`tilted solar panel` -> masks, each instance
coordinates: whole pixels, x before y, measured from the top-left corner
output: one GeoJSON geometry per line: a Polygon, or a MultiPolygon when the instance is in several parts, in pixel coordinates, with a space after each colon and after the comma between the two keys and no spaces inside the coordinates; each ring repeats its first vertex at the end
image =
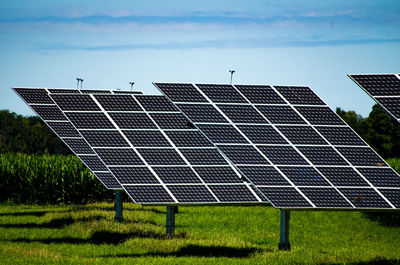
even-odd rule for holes
{"type": "MultiPolygon", "coordinates": [[[[78,130],[104,164],[127,192],[134,202],[145,204],[206,203],[216,204],[227,203],[259,203],[266,200],[259,198],[248,183],[243,182],[237,169],[224,158],[213,144],[202,134],[164,96],[130,95],[122,94],[88,94],[82,95],[50,94],[52,98],[68,119],[78,130]]],[[[77,143],[78,148],[85,148],[77,143]]]]}
{"type": "Polygon", "coordinates": [[[154,83],[156,87],[168,97],[223,153],[241,172],[276,208],[347,209],[385,209],[392,210],[398,207],[398,199],[393,191],[400,190],[399,180],[400,176],[395,172],[345,123],[308,87],[269,86],[263,85],[227,85],[154,83]]]}

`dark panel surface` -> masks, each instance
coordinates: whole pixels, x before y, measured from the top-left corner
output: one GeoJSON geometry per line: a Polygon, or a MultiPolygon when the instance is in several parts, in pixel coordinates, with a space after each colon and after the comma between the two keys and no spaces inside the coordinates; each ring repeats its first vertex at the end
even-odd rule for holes
{"type": "Polygon", "coordinates": [[[258,147],[262,152],[273,164],[280,165],[305,165],[309,164],[307,162],[293,147],[289,146],[258,146],[258,147]]]}
{"type": "Polygon", "coordinates": [[[384,166],[386,165],[384,161],[370,148],[360,147],[337,147],[337,150],[351,163],[356,166],[384,166]]]}
{"type": "Polygon", "coordinates": [[[137,203],[144,203],[142,204],[151,203],[173,203],[175,202],[171,196],[168,193],[163,186],[159,185],[142,185],[140,186],[126,186],[124,187],[127,192],[132,199],[137,203]]]}
{"type": "Polygon", "coordinates": [[[95,149],[95,151],[104,162],[105,164],[109,166],[114,165],[142,165],[144,164],[137,154],[136,154],[134,150],[130,149],[98,149],[99,148],[95,149]]]}
{"type": "Polygon", "coordinates": [[[310,167],[284,167],[282,166],[278,168],[297,186],[330,186],[330,184],[326,181],[322,175],[317,172],[314,168],[310,167]]]}
{"type": "Polygon", "coordinates": [[[277,171],[274,167],[270,166],[238,166],[239,170],[255,185],[259,185],[260,186],[264,185],[269,186],[279,185],[283,186],[290,185],[290,183],[286,180],[282,174],[277,171]]]}
{"type": "Polygon", "coordinates": [[[235,85],[235,86],[251,103],[256,104],[285,104],[285,102],[270,86],[252,85],[235,85]]]}
{"type": "Polygon", "coordinates": [[[249,138],[249,139],[252,143],[257,144],[288,144],[284,138],[271,126],[267,125],[241,125],[237,127],[249,138]]]}
{"type": "Polygon", "coordinates": [[[340,192],[342,192],[353,205],[359,208],[391,208],[389,204],[375,191],[371,188],[339,188],[340,192]]]}
{"type": "Polygon", "coordinates": [[[301,144],[310,145],[327,145],[328,143],[310,126],[277,126],[277,127],[288,139],[292,144],[297,145],[303,145],[301,144]]]}
{"type": "Polygon", "coordinates": [[[309,208],[313,206],[293,187],[259,187],[258,189],[267,196],[267,197],[275,207],[280,208],[309,208]]]}
{"type": "Polygon", "coordinates": [[[246,103],[246,101],[240,94],[232,85],[210,84],[197,84],[196,86],[211,100],[216,103],[246,103]]]}
{"type": "Polygon", "coordinates": [[[158,176],[164,183],[169,184],[193,183],[201,183],[201,181],[190,167],[153,167],[154,170],[158,176]]]}
{"type": "Polygon", "coordinates": [[[300,188],[301,191],[314,203],[316,207],[327,208],[335,208],[339,207],[346,208],[353,208],[351,204],[336,190],[333,188],[300,188]]]}
{"type": "Polygon", "coordinates": [[[208,104],[177,104],[178,108],[193,122],[197,122],[218,123],[227,123],[227,121],[212,105],[208,104]]]}
{"type": "Polygon", "coordinates": [[[67,139],[63,139],[66,144],[77,154],[94,154],[94,152],[91,148],[86,142],[83,138],[65,138],[67,139]]]}
{"type": "Polygon", "coordinates": [[[56,106],[44,105],[31,105],[31,106],[36,113],[44,120],[54,120],[52,121],[61,120],[59,121],[67,120],[67,119],[61,111],[56,106]]]}
{"type": "Polygon", "coordinates": [[[312,125],[345,125],[345,124],[330,108],[326,107],[298,106],[299,107],[295,107],[305,119],[309,121],[312,125]]]}
{"type": "Polygon", "coordinates": [[[224,157],[217,151],[218,150],[214,148],[212,149],[180,149],[181,152],[189,162],[190,164],[195,165],[227,165],[228,163],[224,157]]]}
{"type": "Polygon", "coordinates": [[[207,102],[206,98],[203,97],[200,92],[198,92],[196,88],[193,85],[189,84],[183,84],[159,83],[155,83],[155,85],[161,89],[169,98],[175,102],[207,102]]]}
{"type": "Polygon", "coordinates": [[[107,167],[104,164],[96,155],[78,155],[78,156],[86,165],[91,171],[108,171],[107,167]]]}
{"type": "Polygon", "coordinates": [[[138,151],[143,157],[150,165],[185,165],[184,161],[178,153],[173,149],[160,149],[155,148],[151,149],[138,149],[138,151]]]}
{"type": "Polygon", "coordinates": [[[194,131],[170,131],[166,132],[167,135],[174,144],[178,147],[213,147],[212,143],[204,136],[198,131],[194,131]]]}
{"type": "Polygon", "coordinates": [[[135,100],[133,96],[129,95],[95,95],[96,100],[97,100],[106,111],[143,111],[143,110],[138,104],[135,100]]]}
{"type": "Polygon", "coordinates": [[[327,127],[317,126],[316,129],[333,145],[340,145],[357,146],[355,145],[365,146],[366,144],[351,128],[347,127],[327,127]]]}
{"type": "Polygon", "coordinates": [[[298,148],[300,152],[301,152],[310,160],[312,164],[317,165],[348,165],[348,164],[332,147],[328,146],[299,146],[298,148]]]}
{"type": "Polygon", "coordinates": [[[154,123],[148,116],[147,114],[143,113],[110,113],[109,115],[118,126],[121,129],[156,129],[157,127],[154,123]]]}
{"type": "Polygon", "coordinates": [[[59,137],[80,137],[80,135],[78,131],[73,127],[69,121],[66,121],[62,122],[47,122],[48,125],[57,133],[59,137]]]}
{"type": "Polygon", "coordinates": [[[234,123],[241,123],[260,124],[264,124],[268,123],[257,111],[253,106],[249,105],[225,105],[218,104],[220,105],[217,105],[230,120],[234,123]]]}
{"type": "Polygon", "coordinates": [[[287,106],[270,106],[260,105],[256,107],[258,108],[261,112],[271,123],[278,124],[305,124],[305,122],[291,107],[287,106]]]}
{"type": "Polygon", "coordinates": [[[210,166],[206,167],[202,166],[203,167],[194,167],[194,169],[197,173],[203,180],[206,183],[242,183],[242,181],[232,168],[228,166],[218,167],[214,167],[210,166]]]}
{"type": "Polygon", "coordinates": [[[135,147],[172,147],[172,146],[168,141],[164,135],[159,131],[125,131],[123,132],[128,139],[132,144],[135,147]]]}
{"type": "Polygon", "coordinates": [[[325,105],[323,101],[308,87],[288,86],[275,86],[275,87],[282,95],[285,98],[292,104],[305,105],[325,105]]]}
{"type": "Polygon", "coordinates": [[[369,186],[367,182],[353,169],[350,167],[317,167],[320,172],[334,185],[337,186],[360,186],[360,187],[364,186],[369,186]]]}
{"type": "Polygon", "coordinates": [[[66,114],[68,118],[74,126],[78,129],[115,129],[115,128],[108,118],[102,113],[82,113],[68,112],[66,114]]]}
{"type": "Polygon", "coordinates": [[[400,80],[393,74],[378,74],[376,75],[351,75],[351,79],[352,78],[363,88],[370,94],[373,96],[389,96],[400,95],[400,80]]]}
{"type": "Polygon", "coordinates": [[[215,202],[217,201],[211,193],[206,187],[205,185],[168,185],[168,188],[178,201],[184,203],[190,203],[197,202],[202,203],[211,202],[215,202]]]}
{"type": "Polygon", "coordinates": [[[239,131],[234,128],[234,126],[230,125],[215,125],[199,124],[198,127],[212,142],[216,144],[221,143],[247,143],[247,140],[241,135],[239,131]]]}
{"type": "Polygon", "coordinates": [[[160,183],[150,170],[146,167],[110,167],[111,171],[121,184],[158,184],[160,183]]]}
{"type": "Polygon", "coordinates": [[[264,164],[262,165],[270,164],[253,146],[247,145],[219,145],[218,148],[235,164],[264,164]]]}
{"type": "Polygon", "coordinates": [[[147,111],[177,111],[176,107],[165,97],[164,96],[140,95],[142,96],[137,96],[135,97],[139,102],[142,107],[147,111]]]}
{"type": "Polygon", "coordinates": [[[258,201],[255,196],[246,185],[210,185],[208,186],[219,200],[223,202],[256,202],[258,201]]]}
{"type": "Polygon", "coordinates": [[[51,97],[61,109],[63,111],[100,111],[100,109],[90,96],[90,95],[75,94],[71,95],[65,94],[61,95],[55,94],[51,94],[51,97]]]}
{"type": "Polygon", "coordinates": [[[84,138],[85,138],[92,147],[129,147],[129,145],[118,131],[114,131],[108,130],[102,131],[92,130],[94,131],[88,130],[84,130],[80,132],[84,138]]]}
{"type": "Polygon", "coordinates": [[[35,104],[54,104],[54,103],[49,96],[45,89],[41,89],[39,88],[35,89],[31,88],[14,88],[14,89],[20,96],[22,98],[28,103],[30,104],[34,103],[35,104]]]}

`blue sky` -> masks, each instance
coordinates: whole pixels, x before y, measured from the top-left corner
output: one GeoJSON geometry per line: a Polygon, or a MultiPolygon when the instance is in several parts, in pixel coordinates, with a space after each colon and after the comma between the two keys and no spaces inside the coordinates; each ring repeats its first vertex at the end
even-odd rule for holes
{"type": "Polygon", "coordinates": [[[24,115],[32,115],[32,111],[10,90],[11,86],[42,87],[76,87],[76,77],[84,78],[84,88],[113,89],[117,88],[128,89],[130,80],[135,82],[135,89],[150,93],[160,93],[153,87],[152,82],[178,82],[229,83],[229,69],[235,69],[234,83],[252,84],[299,85],[310,86],[332,108],[339,106],[347,110],[354,110],[366,117],[373,103],[345,74],[352,73],[400,73],[400,0],[378,1],[359,0],[347,1],[340,0],[308,1],[173,1],[107,1],[1,0],[0,5],[0,109],[8,109],[24,115]]]}

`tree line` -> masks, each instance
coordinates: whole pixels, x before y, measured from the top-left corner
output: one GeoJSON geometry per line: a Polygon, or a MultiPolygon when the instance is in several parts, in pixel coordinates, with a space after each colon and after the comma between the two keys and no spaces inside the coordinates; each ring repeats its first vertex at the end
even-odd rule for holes
{"type": "MultiPolygon", "coordinates": [[[[68,155],[72,153],[65,145],[39,117],[35,116],[26,117],[7,110],[0,110],[0,153],[7,153],[44,154],[59,154],[68,155]]],[[[354,111],[345,111],[340,108],[336,108],[336,113],[346,122],[371,146],[384,158],[393,157],[400,157],[400,124],[393,118],[382,108],[376,104],[373,107],[368,117],[363,117],[354,111]]]]}

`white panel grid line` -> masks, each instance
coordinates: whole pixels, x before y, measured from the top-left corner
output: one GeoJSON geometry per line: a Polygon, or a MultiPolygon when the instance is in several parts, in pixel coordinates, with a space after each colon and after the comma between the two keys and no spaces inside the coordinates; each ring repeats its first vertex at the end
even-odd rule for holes
{"type": "MultiPolygon", "coordinates": [[[[117,130],[119,133],[129,145],[132,148],[129,150],[133,150],[139,158],[151,172],[156,178],[159,182],[158,187],[160,184],[177,204],[179,202],[178,201],[159,177],[153,169],[142,156],[132,144],[111,117],[105,110],[103,107],[92,94],[90,96],[94,101],[100,109],[101,111],[113,125],[117,130]]],[[[129,197],[135,202],[135,201],[127,191],[126,191],[129,197]]],[[[120,183],[123,188],[126,185],[120,183]]],[[[130,96],[134,98],[131,94],[130,96]]]]}
{"type": "MultiPolygon", "coordinates": [[[[68,120],[48,120],[42,119],[47,126],[62,140],[64,144],[68,146],[72,153],[77,156],[82,163],[88,168],[89,168],[87,164],[81,159],[79,157],[80,154],[76,153],[63,139],[48,123],[49,122],[62,122],[71,124],[78,132],[80,136],[80,134],[73,124],[69,121],[65,114],[62,115],[68,120]]],[[[26,101],[14,88],[12,88],[23,101],[40,117],[41,117],[31,106],[31,104],[26,101]]],[[[49,97],[54,103],[55,104],[49,104],[56,107],[61,111],[61,109],[54,101],[51,97],[47,88],[44,89],[49,97]]],[[[104,186],[108,189],[113,189],[111,190],[120,189],[118,188],[107,188],[107,186],[100,178],[96,176],[96,177],[102,184],[104,186]]],[[[96,173],[111,173],[108,171],[93,171],[94,175],[96,173]]],[[[81,136],[84,141],[85,139],[81,136]]],[[[38,104],[36,105],[40,105],[42,104],[38,104]]],[[[89,154],[92,155],[94,154],[89,154]]]]}
{"type": "MultiPolygon", "coordinates": [[[[273,166],[291,185],[291,187],[295,188],[297,192],[301,194],[314,208],[316,207],[294,184],[277,166],[272,163],[268,157],[261,152],[261,151],[238,127],[209,97],[202,91],[198,88],[196,84],[192,84],[203,97],[205,97],[208,102],[209,106],[211,104],[228,122],[228,123],[236,129],[256,150],[265,160],[269,162],[268,166],[273,166]]],[[[260,191],[258,191],[262,194],[268,199],[272,205],[274,205],[268,198],[265,194],[260,191]]],[[[220,152],[230,161],[235,165],[222,151],[220,152]]],[[[245,176],[247,175],[243,174],[241,175],[245,176]]],[[[241,172],[239,169],[237,170],[241,172]]],[[[255,187],[257,187],[256,184],[255,187]]]]}
{"type": "MultiPolygon", "coordinates": [[[[315,129],[313,125],[295,108],[293,106],[286,98],[282,96],[289,106],[299,115],[321,136],[329,145],[331,147],[336,151],[336,153],[340,155],[352,168],[354,170],[377,192],[392,208],[396,208],[387,198],[382,195],[374,185],[364,176],[357,169],[344,155],[339,152],[335,146],[330,143],[319,131],[315,129]]],[[[355,208],[355,207],[346,196],[331,183],[315,166],[315,170],[316,170],[334,187],[346,200],[347,201],[355,208]]],[[[281,95],[277,89],[273,86],[271,86],[275,91],[277,94],[281,95]]],[[[359,135],[349,126],[348,126],[353,132],[354,134],[359,135]]],[[[374,150],[368,145],[364,147],[371,149],[376,153],[374,150]]],[[[339,115],[335,115],[340,118],[340,120],[346,124],[343,120],[339,115]]],[[[366,144],[364,140],[360,139],[365,143],[366,144]]],[[[328,106],[329,110],[331,109],[328,106]]],[[[360,147],[362,146],[358,146],[356,147],[360,147]]],[[[380,157],[379,154],[378,157],[380,157]]]]}

